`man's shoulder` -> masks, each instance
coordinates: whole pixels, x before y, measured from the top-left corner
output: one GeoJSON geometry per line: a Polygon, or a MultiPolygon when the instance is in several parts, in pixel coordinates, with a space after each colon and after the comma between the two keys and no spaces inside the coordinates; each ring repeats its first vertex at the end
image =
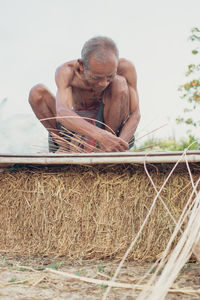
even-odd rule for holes
{"type": "Polygon", "coordinates": [[[118,63],[118,67],[117,71],[118,75],[123,76],[126,80],[132,87],[136,87],[137,80],[137,76],[135,67],[133,63],[129,60],[124,58],[120,58],[118,63]]]}
{"type": "Polygon", "coordinates": [[[118,67],[119,74],[120,73],[122,74],[127,72],[128,71],[135,71],[135,67],[133,63],[129,60],[125,58],[119,58],[118,67]]]}
{"type": "Polygon", "coordinates": [[[71,60],[73,61],[66,62],[57,67],[56,72],[63,73],[67,73],[69,74],[74,73],[75,68],[77,63],[77,60],[71,60]]]}
{"type": "Polygon", "coordinates": [[[66,82],[68,86],[72,82],[74,75],[74,73],[77,61],[76,60],[72,60],[74,61],[71,61],[64,63],[61,65],[57,67],[55,75],[56,79],[57,82],[62,81],[66,82]]]}

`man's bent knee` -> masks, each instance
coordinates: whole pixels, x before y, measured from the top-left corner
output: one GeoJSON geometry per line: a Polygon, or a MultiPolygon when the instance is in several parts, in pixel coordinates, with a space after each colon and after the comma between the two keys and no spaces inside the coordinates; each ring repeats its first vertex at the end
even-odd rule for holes
{"type": "Polygon", "coordinates": [[[112,84],[111,91],[113,97],[111,98],[114,100],[118,101],[126,99],[128,99],[129,95],[129,91],[127,83],[124,77],[120,76],[118,76],[113,80],[112,84]]]}
{"type": "Polygon", "coordinates": [[[42,84],[38,84],[36,85],[30,90],[29,97],[29,101],[30,105],[32,105],[41,100],[45,91],[46,91],[46,87],[42,84]]]}

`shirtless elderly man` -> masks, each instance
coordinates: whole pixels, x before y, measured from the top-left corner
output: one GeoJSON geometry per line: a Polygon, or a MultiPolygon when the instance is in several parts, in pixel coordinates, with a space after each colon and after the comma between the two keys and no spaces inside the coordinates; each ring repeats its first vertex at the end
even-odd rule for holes
{"type": "Polygon", "coordinates": [[[57,68],[55,77],[57,86],[57,93],[55,98],[44,85],[38,84],[31,89],[29,98],[29,102],[33,110],[37,117],[53,137],[57,134],[62,126],[72,132],[87,136],[98,142],[99,147],[106,152],[122,152],[128,150],[133,140],[134,135],[140,119],[139,102],[137,88],[137,78],[134,65],[129,60],[118,57],[118,50],[114,42],[110,38],[99,36],[88,40],[84,45],[81,52],[81,59],[75,60],[65,63],[57,68]],[[108,125],[104,126],[98,122],[91,124],[80,112],[85,111],[93,112],[93,117],[108,125]]]}

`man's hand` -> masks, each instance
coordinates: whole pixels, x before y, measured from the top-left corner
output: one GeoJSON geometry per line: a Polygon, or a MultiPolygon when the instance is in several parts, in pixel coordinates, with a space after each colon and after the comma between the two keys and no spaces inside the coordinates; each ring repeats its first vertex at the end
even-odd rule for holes
{"type": "Polygon", "coordinates": [[[106,151],[104,152],[123,152],[128,150],[129,148],[129,147],[128,143],[124,141],[124,140],[105,130],[103,130],[103,131],[98,139],[98,141],[102,149],[106,151]]]}

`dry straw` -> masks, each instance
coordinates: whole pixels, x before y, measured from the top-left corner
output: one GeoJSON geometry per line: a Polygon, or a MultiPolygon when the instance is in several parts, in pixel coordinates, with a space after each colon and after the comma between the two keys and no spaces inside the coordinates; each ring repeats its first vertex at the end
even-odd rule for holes
{"type": "MultiPolygon", "coordinates": [[[[106,300],[111,288],[117,287],[143,290],[137,300],[157,300],[164,299],[176,277],[193,252],[197,253],[196,249],[200,236],[200,220],[199,165],[189,165],[185,150],[183,154],[187,165],[179,164],[180,158],[175,165],[160,165],[138,166],[134,165],[84,167],[80,166],[51,167],[46,168],[34,167],[14,169],[0,174],[0,237],[1,251],[22,254],[41,254],[49,256],[64,256],[69,259],[86,259],[90,258],[99,259],[111,258],[121,261],[111,281],[102,281],[84,277],[79,279],[90,283],[108,285],[102,299],[106,300]],[[149,271],[138,283],[133,285],[115,282],[123,264],[126,259],[143,261],[156,260],[157,269],[147,284],[140,285],[150,273],[149,271]],[[160,277],[158,275],[162,268],[165,268],[160,277]]],[[[53,133],[53,139],[62,145],[63,150],[78,152],[102,151],[95,146],[90,145],[78,135],[71,136],[70,132],[63,128],[62,138],[58,133],[53,133]]],[[[77,279],[75,275],[59,272],[61,276],[77,279]]]]}
{"type": "MultiPolygon", "coordinates": [[[[145,288],[143,292],[139,295],[138,300],[157,300],[164,299],[170,287],[178,275],[181,269],[187,261],[199,242],[200,234],[200,224],[199,220],[200,214],[200,207],[199,202],[200,194],[197,193],[197,187],[199,183],[200,177],[197,181],[196,186],[195,186],[189,165],[186,156],[187,150],[185,150],[182,156],[185,157],[187,169],[189,173],[190,179],[192,185],[193,191],[190,196],[177,223],[176,222],[167,206],[164,202],[160,195],[161,192],[177,166],[181,158],[177,162],[170,173],[159,191],[158,192],[153,181],[151,177],[148,172],[145,163],[145,170],[153,186],[157,193],[156,197],[155,197],[151,207],[137,235],[133,240],[125,254],[116,270],[111,282],[115,281],[126,258],[135,245],[137,239],[140,235],[144,228],[148,219],[151,214],[152,210],[156,203],[157,198],[160,197],[160,199],[165,208],[176,225],[175,229],[169,241],[165,250],[162,254],[162,258],[160,263],[157,268],[155,273],[149,281],[149,284],[145,288]],[[181,231],[182,235],[175,248],[170,255],[168,260],[169,254],[173,243],[179,232],[181,231]],[[181,228],[185,219],[191,214],[188,224],[184,233],[181,228]],[[157,276],[159,271],[161,271],[166,262],[166,265],[163,273],[161,277],[157,280],[157,276]],[[195,192],[196,196],[195,200],[191,204],[192,197],[195,192]],[[158,281],[153,287],[153,285],[156,280],[158,281]]],[[[102,299],[105,300],[110,292],[111,286],[108,287],[102,299]]],[[[159,262],[157,260],[156,264],[159,262]]]]}
{"type": "MultiPolygon", "coordinates": [[[[148,177],[144,172],[143,166],[123,165],[121,166],[98,166],[94,167],[68,166],[56,168],[49,168],[30,167],[0,174],[1,185],[0,190],[0,237],[1,251],[23,254],[42,254],[52,256],[64,256],[69,259],[81,258],[86,259],[99,259],[112,258],[116,260],[120,260],[136,236],[146,217],[156,195],[154,188],[149,181],[148,177]]],[[[174,229],[175,225],[161,201],[157,201],[156,207],[152,211],[147,223],[135,244],[134,249],[129,252],[127,259],[140,261],[155,260],[160,257],[167,244],[174,229]]],[[[185,205],[193,189],[190,183],[190,179],[185,166],[181,165],[174,172],[160,194],[174,219],[178,220],[185,205]]],[[[147,166],[155,185],[159,191],[172,167],[170,165],[147,166]]],[[[195,182],[199,176],[199,167],[195,164],[192,169],[195,182]]]]}
{"type": "MultiPolygon", "coordinates": [[[[150,207],[146,216],[138,232],[137,233],[136,237],[134,237],[128,249],[125,253],[117,269],[116,270],[114,275],[112,279],[113,283],[115,281],[120,271],[120,270],[128,255],[133,249],[138,239],[141,235],[144,228],[149,219],[156,204],[157,200],[160,196],[160,194],[164,187],[176,168],[179,162],[178,160],[177,162],[173,167],[166,179],[162,185],[159,191],[157,191],[157,190],[154,183],[147,170],[146,163],[145,166],[145,170],[152,183],[154,188],[156,191],[156,195],[154,199],[153,200],[151,207],[150,207]]],[[[161,201],[163,205],[164,203],[164,207],[167,211],[174,222],[174,217],[173,217],[163,199],[161,197],[161,201]]],[[[103,300],[105,300],[106,299],[108,294],[110,291],[111,287],[109,286],[106,291],[104,295],[103,300]]]]}
{"type": "MultiPolygon", "coordinates": [[[[185,230],[176,246],[173,250],[169,257],[164,269],[160,277],[156,279],[156,275],[154,275],[151,281],[151,285],[138,297],[138,300],[143,300],[147,299],[148,294],[148,300],[160,300],[165,299],[166,294],[167,294],[170,287],[173,283],[177,277],[180,271],[185,264],[188,260],[191,255],[196,242],[199,238],[200,226],[199,218],[200,220],[200,207],[199,203],[200,197],[200,192],[194,200],[194,205],[192,209],[192,213],[189,220],[188,224],[185,230]],[[154,283],[153,289],[152,287],[152,283],[154,283]]],[[[167,258],[163,256],[162,260],[160,264],[156,270],[160,270],[160,266],[163,266],[166,259],[167,258]]]]}
{"type": "MultiPolygon", "coordinates": [[[[54,151],[59,153],[64,152],[80,153],[97,152],[104,152],[96,142],[97,141],[93,140],[94,145],[92,145],[89,136],[85,136],[81,134],[72,131],[68,129],[61,125],[61,129],[49,128],[46,129],[50,132],[51,137],[48,139],[52,142],[52,149],[56,150],[58,151],[54,151]],[[54,143],[55,141],[59,146],[59,150],[57,150],[57,146],[56,149],[54,143]]],[[[115,133],[112,129],[111,127],[100,121],[89,117],[75,116],[68,116],[66,117],[52,117],[41,119],[40,118],[40,122],[55,120],[58,122],[63,120],[64,119],[68,119],[68,121],[76,119],[83,119],[94,124],[97,123],[101,126],[102,126],[110,132],[115,135],[115,133]]],[[[88,114],[90,114],[89,111],[88,114]]]]}
{"type": "Polygon", "coordinates": [[[167,246],[165,250],[162,255],[162,259],[157,267],[156,271],[150,280],[148,285],[140,295],[137,299],[142,300],[148,299],[149,300],[160,300],[164,299],[168,292],[170,287],[173,283],[177,277],[180,271],[185,264],[188,260],[193,252],[197,255],[195,249],[199,243],[200,231],[200,207],[199,203],[200,199],[200,193],[197,192],[197,188],[200,178],[199,178],[195,186],[191,172],[186,156],[185,158],[187,167],[193,189],[193,191],[184,209],[167,246]],[[189,217],[189,221],[176,246],[170,253],[170,248],[184,221],[189,217]],[[160,277],[158,278],[158,274],[162,269],[163,267],[164,269],[160,277]],[[195,199],[191,202],[192,194],[196,194],[195,199]]]}

